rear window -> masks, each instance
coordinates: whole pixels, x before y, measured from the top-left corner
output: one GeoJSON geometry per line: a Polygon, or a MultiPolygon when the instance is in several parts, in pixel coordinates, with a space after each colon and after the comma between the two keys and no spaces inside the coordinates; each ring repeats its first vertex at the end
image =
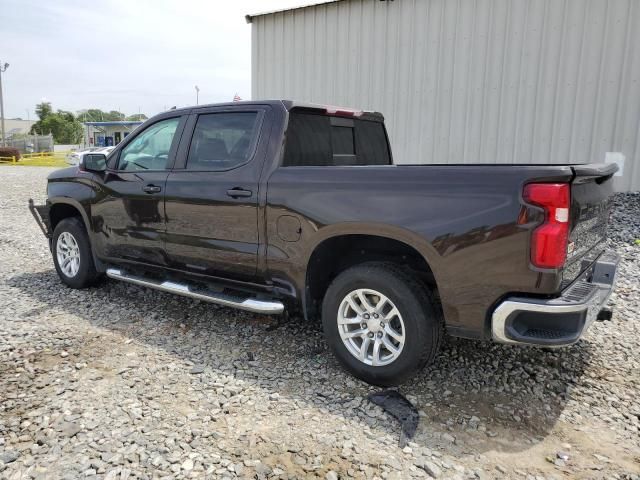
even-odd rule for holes
{"type": "Polygon", "coordinates": [[[367,165],[391,165],[391,159],[383,124],[379,122],[352,118],[334,117],[319,114],[291,112],[290,115],[283,162],[283,166],[322,166],[367,165]]]}

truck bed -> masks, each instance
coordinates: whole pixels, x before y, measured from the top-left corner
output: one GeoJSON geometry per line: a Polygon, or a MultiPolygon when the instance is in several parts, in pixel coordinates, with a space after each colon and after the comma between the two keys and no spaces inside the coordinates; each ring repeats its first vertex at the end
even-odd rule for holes
{"type": "Polygon", "coordinates": [[[507,293],[524,293],[543,296],[558,295],[562,287],[578,276],[582,259],[595,252],[600,234],[594,226],[591,236],[583,235],[584,226],[594,215],[607,216],[608,207],[606,200],[612,191],[611,166],[588,167],[543,164],[539,165],[403,165],[359,167],[290,167],[277,169],[268,180],[267,233],[268,241],[287,253],[285,260],[279,255],[268,255],[268,267],[285,278],[313,245],[295,249],[278,238],[275,223],[279,216],[287,214],[304,217],[302,237],[323,238],[337,233],[364,232],[391,236],[415,247],[433,267],[450,333],[477,338],[479,331],[488,335],[486,312],[507,293]],[[532,182],[572,182],[571,239],[579,248],[572,253],[566,271],[537,271],[531,267],[528,254],[530,232],[538,223],[518,223],[523,207],[521,194],[525,184],[532,182]],[[597,188],[586,187],[597,181],[597,188]],[[310,235],[317,229],[320,235],[310,235]]]}

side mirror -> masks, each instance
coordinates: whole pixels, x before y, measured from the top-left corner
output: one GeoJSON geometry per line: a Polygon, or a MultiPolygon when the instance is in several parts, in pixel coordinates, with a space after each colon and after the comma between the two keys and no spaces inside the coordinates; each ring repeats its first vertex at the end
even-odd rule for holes
{"type": "Polygon", "coordinates": [[[88,153],[84,155],[80,165],[80,168],[87,171],[98,172],[104,172],[106,169],[106,155],[99,153],[88,153]]]}

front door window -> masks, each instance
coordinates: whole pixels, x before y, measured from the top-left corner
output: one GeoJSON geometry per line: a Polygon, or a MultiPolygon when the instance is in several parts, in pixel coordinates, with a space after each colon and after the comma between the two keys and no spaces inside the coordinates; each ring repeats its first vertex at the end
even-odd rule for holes
{"type": "Polygon", "coordinates": [[[129,171],[164,170],[167,166],[170,151],[174,136],[180,120],[179,118],[172,118],[160,121],[151,126],[138,135],[133,141],[124,147],[120,155],[118,170],[123,171],[129,171]]]}

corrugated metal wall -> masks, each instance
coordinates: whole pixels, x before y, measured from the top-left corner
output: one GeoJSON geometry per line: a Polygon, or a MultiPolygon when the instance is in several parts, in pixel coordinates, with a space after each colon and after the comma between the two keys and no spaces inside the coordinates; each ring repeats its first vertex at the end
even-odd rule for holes
{"type": "Polygon", "coordinates": [[[640,0],[348,0],[252,18],[252,98],[285,98],[377,110],[385,113],[396,163],[579,163],[604,161],[606,152],[622,152],[626,157],[624,175],[615,179],[618,190],[640,190],[640,0]]]}

